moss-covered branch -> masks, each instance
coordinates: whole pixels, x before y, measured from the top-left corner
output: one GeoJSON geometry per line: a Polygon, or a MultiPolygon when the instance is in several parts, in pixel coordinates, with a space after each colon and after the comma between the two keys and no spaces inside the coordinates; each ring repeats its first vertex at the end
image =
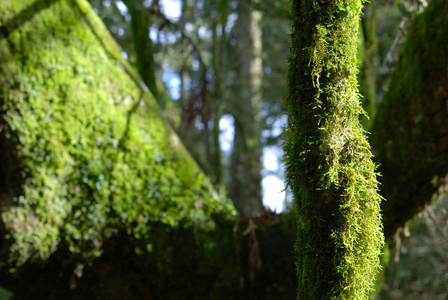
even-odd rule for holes
{"type": "Polygon", "coordinates": [[[140,79],[121,56],[121,52],[99,19],[85,0],[25,0],[23,1],[0,1],[0,91],[1,111],[0,128],[1,156],[9,159],[1,161],[0,172],[3,179],[0,193],[2,258],[12,270],[25,262],[45,260],[63,243],[71,252],[91,258],[101,255],[103,241],[120,232],[125,232],[134,240],[144,239],[151,235],[152,223],[163,223],[170,226],[194,224],[202,228],[213,226],[211,214],[226,208],[219,196],[212,189],[210,183],[187,152],[174,132],[163,118],[154,99],[140,79]]]}
{"type": "Polygon", "coordinates": [[[365,299],[379,267],[379,255],[383,240],[379,207],[381,199],[377,192],[377,180],[369,146],[358,119],[363,111],[360,104],[357,86],[357,54],[359,15],[362,7],[361,0],[333,1],[296,0],[291,2],[292,27],[290,63],[288,74],[288,97],[285,103],[289,111],[289,126],[285,149],[288,185],[292,188],[297,206],[298,233],[297,248],[298,299],[365,299]]]}
{"type": "Polygon", "coordinates": [[[388,200],[382,203],[385,233],[386,237],[391,237],[399,227],[424,208],[425,204],[431,200],[439,185],[444,184],[444,179],[448,171],[448,112],[447,108],[448,94],[448,78],[447,69],[448,53],[447,0],[432,0],[423,14],[417,15],[410,28],[401,58],[392,76],[389,90],[382,101],[373,127],[371,140],[376,153],[382,175],[380,188],[382,195],[388,200]]]}

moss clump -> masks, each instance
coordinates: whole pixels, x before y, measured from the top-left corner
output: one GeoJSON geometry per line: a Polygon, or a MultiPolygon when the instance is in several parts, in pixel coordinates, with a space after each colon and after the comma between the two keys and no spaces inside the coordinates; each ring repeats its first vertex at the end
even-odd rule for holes
{"type": "Polygon", "coordinates": [[[288,96],[285,104],[289,111],[288,131],[285,149],[288,185],[292,188],[297,206],[298,238],[296,246],[297,251],[298,299],[366,299],[374,278],[379,269],[379,256],[383,240],[379,207],[381,199],[377,192],[377,181],[371,152],[358,118],[363,112],[360,104],[357,86],[357,54],[359,16],[362,6],[361,1],[325,1],[304,0],[291,2],[292,27],[290,63],[288,74],[288,96]]]}
{"type": "Polygon", "coordinates": [[[210,184],[167,123],[161,116],[157,104],[135,73],[123,60],[118,47],[84,0],[26,0],[22,1],[0,1],[0,66],[1,134],[2,156],[15,158],[1,163],[2,178],[16,178],[3,187],[0,199],[2,238],[9,247],[9,267],[15,267],[28,260],[45,259],[63,242],[73,251],[89,257],[101,255],[102,241],[121,230],[138,239],[151,235],[151,223],[159,222],[172,226],[195,224],[206,229],[214,225],[210,217],[213,212],[227,210],[225,201],[213,191],[210,184]]]}

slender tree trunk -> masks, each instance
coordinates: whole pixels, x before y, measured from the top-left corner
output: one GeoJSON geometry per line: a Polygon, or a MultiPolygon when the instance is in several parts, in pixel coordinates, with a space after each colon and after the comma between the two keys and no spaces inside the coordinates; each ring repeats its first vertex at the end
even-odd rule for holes
{"type": "Polygon", "coordinates": [[[261,193],[261,161],[262,147],[260,139],[261,135],[261,122],[260,118],[261,104],[262,63],[261,52],[261,12],[254,8],[254,1],[239,1],[238,36],[240,64],[239,79],[239,88],[240,96],[235,105],[233,114],[235,121],[235,133],[231,172],[232,181],[230,191],[231,196],[239,212],[247,216],[255,216],[263,212],[261,193]]]}
{"type": "Polygon", "coordinates": [[[141,77],[152,93],[158,102],[160,106],[164,106],[163,100],[161,97],[156,84],[155,70],[154,51],[153,44],[149,36],[149,31],[151,24],[148,13],[144,10],[144,0],[125,0],[124,2],[128,8],[131,18],[131,27],[133,39],[133,43],[136,56],[136,64],[141,77]]]}
{"type": "Polygon", "coordinates": [[[379,207],[381,198],[378,194],[375,167],[371,159],[371,153],[358,118],[362,110],[357,89],[357,55],[359,16],[362,7],[361,0],[337,1],[297,0],[291,4],[292,26],[290,64],[288,75],[288,96],[285,104],[289,111],[288,134],[285,149],[287,172],[287,181],[293,192],[296,203],[297,213],[298,239],[296,245],[297,253],[298,299],[367,299],[370,287],[379,268],[379,256],[383,240],[379,207]]]}
{"type": "MultiPolygon", "coordinates": [[[[181,82],[180,91],[180,107],[183,109],[187,108],[189,100],[190,94],[189,90],[190,88],[190,83],[191,79],[188,72],[187,63],[186,57],[182,56],[183,63],[179,72],[181,82]]],[[[188,114],[181,110],[181,120],[178,128],[177,129],[181,138],[185,141],[187,141],[189,122],[187,119],[188,114]]],[[[188,40],[184,37],[182,37],[182,52],[185,56],[189,55],[188,46],[188,40]]],[[[186,16],[187,6],[188,4],[186,0],[182,0],[182,16],[186,16]]],[[[182,17],[180,20],[180,25],[183,29],[185,25],[185,21],[182,17]]]]}
{"type": "Polygon", "coordinates": [[[217,8],[218,6],[217,15],[213,27],[213,65],[214,81],[212,103],[213,133],[212,132],[213,139],[214,153],[212,161],[215,179],[215,183],[222,185],[224,184],[223,175],[223,171],[222,158],[219,139],[220,135],[220,130],[219,123],[223,110],[224,106],[222,86],[222,59],[223,43],[225,34],[224,33],[224,29],[226,24],[225,20],[228,16],[222,17],[226,12],[221,11],[223,0],[217,2],[217,8]]]}

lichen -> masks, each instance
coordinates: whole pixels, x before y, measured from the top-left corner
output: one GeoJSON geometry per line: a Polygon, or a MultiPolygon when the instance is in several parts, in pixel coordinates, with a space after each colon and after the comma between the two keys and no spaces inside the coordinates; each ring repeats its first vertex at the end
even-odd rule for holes
{"type": "Polygon", "coordinates": [[[287,182],[293,191],[297,209],[298,230],[297,251],[298,299],[366,299],[374,278],[379,268],[379,256],[383,240],[379,207],[381,199],[378,193],[375,169],[370,148],[359,121],[359,115],[363,113],[357,87],[357,54],[359,16],[362,6],[361,1],[303,1],[291,1],[292,28],[287,90],[288,94],[285,104],[289,111],[289,116],[285,150],[287,174],[287,182]]]}
{"type": "Polygon", "coordinates": [[[217,194],[163,117],[155,101],[136,74],[121,57],[121,52],[85,0],[63,0],[59,1],[26,0],[22,1],[0,1],[0,92],[3,138],[9,141],[15,148],[6,150],[14,153],[19,165],[19,192],[7,198],[1,197],[1,221],[5,227],[4,237],[10,241],[9,261],[10,267],[16,267],[28,260],[45,259],[64,241],[72,251],[90,257],[101,255],[101,243],[119,230],[127,229],[127,234],[136,238],[144,238],[151,234],[151,223],[158,222],[174,226],[195,224],[203,228],[213,228],[212,213],[230,209],[224,197],[217,194]]]}

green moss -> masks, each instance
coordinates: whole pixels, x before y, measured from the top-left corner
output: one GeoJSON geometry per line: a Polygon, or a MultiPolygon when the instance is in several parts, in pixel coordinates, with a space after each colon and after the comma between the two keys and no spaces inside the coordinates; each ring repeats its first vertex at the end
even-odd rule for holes
{"type": "Polygon", "coordinates": [[[448,58],[448,35],[446,9],[446,1],[436,0],[430,2],[424,12],[416,16],[408,31],[408,36],[399,62],[392,75],[389,89],[380,103],[372,131],[371,139],[382,173],[381,192],[389,200],[383,203],[385,233],[387,237],[392,237],[397,229],[423,209],[426,203],[430,202],[440,183],[437,178],[444,178],[448,171],[448,160],[445,152],[448,147],[446,139],[448,124],[448,114],[446,106],[448,79],[446,68],[446,62],[448,58]]]}
{"type": "Polygon", "coordinates": [[[298,299],[365,299],[379,268],[379,255],[383,240],[379,207],[381,199],[377,192],[377,181],[371,152],[358,119],[359,114],[363,113],[357,89],[357,63],[358,29],[361,1],[311,1],[292,1],[290,10],[293,17],[292,27],[290,63],[288,74],[288,97],[285,104],[289,111],[288,132],[285,148],[288,185],[292,188],[297,205],[298,237],[296,248],[298,253],[297,268],[299,285],[298,299]]]}
{"type": "Polygon", "coordinates": [[[210,216],[213,212],[226,210],[226,201],[216,193],[166,121],[161,117],[157,104],[131,68],[121,57],[121,52],[105,28],[84,0],[64,0],[58,1],[28,0],[24,1],[1,1],[0,6],[0,61],[0,86],[2,141],[7,141],[12,147],[1,151],[14,154],[17,159],[17,171],[22,179],[19,183],[19,192],[1,197],[1,217],[10,245],[10,266],[16,266],[30,259],[48,257],[64,240],[72,251],[88,256],[100,255],[102,241],[124,227],[131,236],[143,238],[151,234],[151,223],[160,222],[173,226],[194,224],[207,228],[214,226],[210,216]]]}

